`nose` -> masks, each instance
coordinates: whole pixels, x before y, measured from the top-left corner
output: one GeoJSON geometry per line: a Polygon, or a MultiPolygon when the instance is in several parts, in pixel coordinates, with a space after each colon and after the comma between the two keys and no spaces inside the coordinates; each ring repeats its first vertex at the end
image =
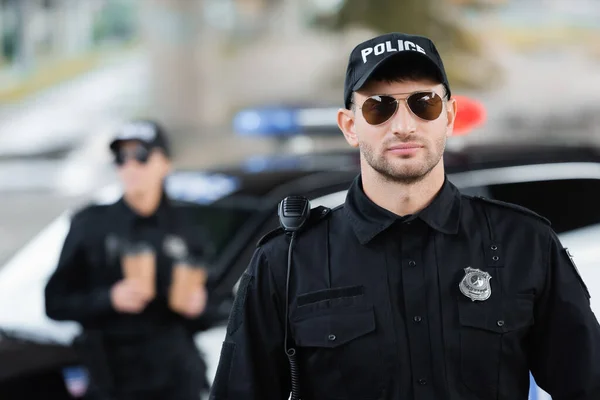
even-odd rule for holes
{"type": "Polygon", "coordinates": [[[138,161],[137,161],[135,157],[131,156],[132,157],[127,157],[124,161],[123,167],[124,166],[133,167],[137,167],[141,165],[142,164],[138,161]]]}
{"type": "Polygon", "coordinates": [[[392,124],[391,126],[393,135],[402,136],[413,134],[416,130],[416,118],[410,111],[405,101],[399,100],[398,108],[395,114],[392,118],[392,124]]]}

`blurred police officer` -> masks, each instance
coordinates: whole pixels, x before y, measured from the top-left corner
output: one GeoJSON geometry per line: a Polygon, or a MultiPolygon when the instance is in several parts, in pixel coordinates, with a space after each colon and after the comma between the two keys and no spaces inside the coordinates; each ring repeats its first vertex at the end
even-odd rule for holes
{"type": "Polygon", "coordinates": [[[77,321],[82,325],[84,333],[78,341],[83,359],[91,374],[92,384],[89,397],[101,399],[198,399],[201,391],[206,388],[205,365],[193,341],[192,331],[205,328],[206,289],[199,284],[187,293],[176,313],[169,305],[168,297],[174,263],[198,263],[202,257],[204,243],[201,234],[188,217],[188,209],[167,198],[163,189],[163,182],[171,168],[167,138],[159,125],[151,121],[138,120],[125,125],[110,145],[124,191],[123,197],[114,204],[88,207],[74,215],[56,270],[48,282],[45,293],[47,315],[52,319],[77,321]],[[123,258],[136,249],[151,257],[123,258]]]}
{"type": "Polygon", "coordinates": [[[280,229],[264,237],[243,277],[229,324],[211,397],[215,400],[285,400],[296,383],[302,399],[503,400],[527,399],[530,369],[541,387],[559,400],[600,400],[600,326],[590,308],[589,295],[569,255],[545,219],[522,207],[463,195],[446,178],[442,159],[447,138],[452,134],[457,106],[452,98],[442,61],[433,43],[427,38],[392,32],[359,44],[350,55],[345,84],[345,108],[338,111],[338,123],[348,143],[361,151],[361,173],[350,187],[345,204],[329,212],[315,209],[294,241],[288,300],[286,293],[289,237],[280,229]],[[284,349],[296,349],[295,361],[289,362],[284,349]],[[285,340],[286,324],[289,329],[289,343],[285,340]]]}

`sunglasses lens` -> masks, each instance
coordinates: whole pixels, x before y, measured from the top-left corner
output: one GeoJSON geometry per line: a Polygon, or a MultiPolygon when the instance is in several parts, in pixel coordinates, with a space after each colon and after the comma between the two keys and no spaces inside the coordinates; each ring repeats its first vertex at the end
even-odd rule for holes
{"type": "Polygon", "coordinates": [[[140,145],[132,149],[119,149],[115,154],[115,164],[119,166],[123,166],[129,159],[134,159],[141,164],[145,164],[148,160],[150,155],[150,150],[144,146],[140,145]]]}
{"type": "Polygon", "coordinates": [[[139,162],[143,164],[147,162],[149,158],[149,151],[146,147],[142,146],[138,146],[135,151],[135,159],[139,162]]]}
{"type": "Polygon", "coordinates": [[[407,102],[408,106],[414,115],[424,120],[431,121],[436,120],[441,115],[443,104],[441,97],[433,92],[424,92],[422,93],[415,93],[407,98],[407,102]]]}
{"type": "Polygon", "coordinates": [[[115,160],[114,160],[116,165],[121,166],[125,163],[126,159],[126,153],[125,155],[123,151],[120,150],[115,153],[115,160]]]}
{"type": "Polygon", "coordinates": [[[365,101],[362,106],[362,114],[367,122],[372,125],[378,125],[383,123],[390,119],[395,113],[399,104],[392,96],[373,96],[365,101]]]}

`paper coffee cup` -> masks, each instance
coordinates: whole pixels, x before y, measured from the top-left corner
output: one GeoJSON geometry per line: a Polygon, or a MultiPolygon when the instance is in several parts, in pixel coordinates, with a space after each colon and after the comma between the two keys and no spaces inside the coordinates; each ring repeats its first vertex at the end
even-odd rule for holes
{"type": "Polygon", "coordinates": [[[169,305],[172,310],[178,312],[184,312],[190,297],[200,288],[206,284],[207,276],[207,271],[203,268],[199,266],[181,262],[173,265],[172,280],[169,292],[169,305]]]}
{"type": "Polygon", "coordinates": [[[155,297],[156,293],[156,256],[153,249],[151,247],[143,245],[139,245],[135,246],[131,246],[123,253],[122,260],[123,273],[125,278],[135,280],[141,283],[143,292],[151,299],[155,297]]]}

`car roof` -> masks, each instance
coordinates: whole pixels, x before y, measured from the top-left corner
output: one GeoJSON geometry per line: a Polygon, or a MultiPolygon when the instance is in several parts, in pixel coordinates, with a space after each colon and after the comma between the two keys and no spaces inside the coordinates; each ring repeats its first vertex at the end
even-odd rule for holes
{"type": "MultiPolygon", "coordinates": [[[[230,180],[230,185],[221,198],[231,195],[239,196],[260,197],[265,196],[282,183],[294,181],[315,173],[329,171],[341,171],[358,174],[360,167],[360,159],[358,151],[352,149],[296,154],[281,154],[252,157],[237,164],[210,168],[206,170],[181,170],[174,173],[170,180],[180,182],[181,191],[187,191],[194,180],[202,178],[204,188],[209,180],[230,180]]],[[[547,144],[530,142],[515,143],[495,143],[473,144],[456,148],[448,148],[443,158],[447,174],[467,171],[529,165],[565,163],[600,163],[600,147],[588,144],[565,145],[558,143],[547,144]]]]}
{"type": "Polygon", "coordinates": [[[496,143],[474,144],[456,151],[447,151],[445,162],[447,168],[454,170],[493,168],[509,166],[573,162],[600,162],[600,148],[596,146],[585,144],[568,145],[557,143],[551,143],[516,142],[512,143],[496,143]]]}

